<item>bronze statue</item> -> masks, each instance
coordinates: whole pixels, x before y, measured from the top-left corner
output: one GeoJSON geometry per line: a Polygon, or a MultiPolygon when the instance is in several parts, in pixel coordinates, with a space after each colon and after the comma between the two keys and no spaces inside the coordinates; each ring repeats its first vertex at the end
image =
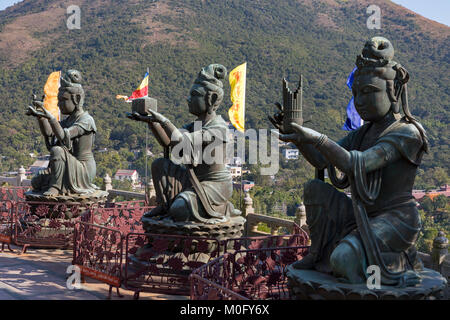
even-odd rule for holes
{"type": "Polygon", "coordinates": [[[49,112],[43,106],[43,102],[37,101],[34,95],[32,105],[27,108],[27,115],[37,117],[41,132],[44,137],[46,146],[50,153],[49,169],[42,171],[32,179],[31,183],[34,193],[41,193],[46,197],[55,197],[68,194],[87,195],[94,193],[99,188],[92,183],[96,173],[96,165],[92,151],[95,136],[97,129],[93,118],[83,109],[85,94],[81,84],[81,74],[75,70],[69,70],[65,79],[61,77],[61,85],[58,92],[58,106],[61,113],[67,117],[60,122],[49,112]]]}
{"type": "Polygon", "coordinates": [[[311,241],[309,254],[291,266],[296,269],[314,269],[321,272],[330,273],[348,283],[365,283],[368,276],[366,272],[369,265],[379,265],[382,285],[413,286],[421,281],[417,273],[419,266],[415,245],[421,226],[420,218],[412,192],[415,176],[424,152],[429,148],[424,129],[411,114],[408,107],[407,86],[409,75],[405,68],[393,60],[394,50],[388,39],[375,37],[367,41],[356,61],[357,70],[352,88],[355,106],[365,124],[336,143],[325,135],[297,124],[292,124],[293,132],[283,132],[283,108],[278,104],[281,111],[269,120],[281,131],[280,140],[294,143],[306,159],[317,169],[328,169],[330,178],[334,186],[317,179],[308,182],[303,193],[311,241]],[[351,185],[352,200],[336,188],[343,189],[351,185]],[[337,178],[335,167],[343,173],[343,177],[337,178]],[[400,117],[400,103],[405,116],[400,117]]]}
{"type": "Polygon", "coordinates": [[[135,112],[127,115],[130,119],[147,122],[154,135],[166,151],[166,157],[154,160],[151,167],[151,172],[156,194],[157,207],[145,215],[143,219],[163,219],[168,218],[176,222],[196,222],[206,224],[226,223],[230,218],[241,213],[233,207],[229,200],[232,195],[232,177],[225,165],[226,145],[229,141],[227,124],[216,112],[223,99],[223,85],[221,81],[227,74],[226,68],[219,64],[211,64],[200,71],[190,91],[190,95],[187,100],[190,113],[196,116],[197,120],[184,126],[181,131],[168,119],[154,110],[147,110],[151,115],[145,115],[135,112]],[[190,151],[198,148],[203,152],[212,142],[219,143],[219,147],[223,149],[222,156],[213,163],[199,162],[194,151],[183,155],[188,161],[179,165],[169,159],[168,148],[174,148],[181,143],[188,146],[190,151]]]}

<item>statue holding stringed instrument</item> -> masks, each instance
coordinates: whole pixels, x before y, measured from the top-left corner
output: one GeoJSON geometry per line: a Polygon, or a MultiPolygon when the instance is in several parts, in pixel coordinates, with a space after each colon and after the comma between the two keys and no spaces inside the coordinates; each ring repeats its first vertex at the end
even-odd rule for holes
{"type": "Polygon", "coordinates": [[[291,131],[286,131],[283,125],[283,106],[279,105],[280,112],[269,119],[281,131],[280,139],[295,144],[306,159],[318,170],[327,169],[333,186],[317,178],[305,184],[304,199],[311,242],[309,254],[289,267],[291,281],[303,281],[298,274],[309,275],[301,270],[312,270],[331,275],[344,284],[365,284],[369,276],[367,271],[369,266],[376,266],[380,269],[381,285],[403,287],[419,286],[421,282],[421,264],[417,257],[415,244],[421,228],[420,216],[412,192],[415,177],[423,155],[428,149],[428,142],[424,129],[411,114],[408,106],[407,87],[409,75],[405,68],[393,60],[394,50],[388,39],[375,37],[366,42],[362,54],[357,57],[353,84],[352,88],[355,106],[365,124],[336,143],[323,134],[295,123],[291,123],[291,131]],[[351,186],[351,200],[345,193],[337,191],[351,186]],[[335,168],[344,174],[338,178],[335,168]],[[399,114],[402,106],[404,116],[399,114]]]}

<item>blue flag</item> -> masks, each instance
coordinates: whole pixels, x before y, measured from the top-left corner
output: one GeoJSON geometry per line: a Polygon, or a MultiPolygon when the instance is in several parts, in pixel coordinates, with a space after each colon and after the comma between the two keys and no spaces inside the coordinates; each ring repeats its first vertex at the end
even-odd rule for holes
{"type": "MultiPolygon", "coordinates": [[[[357,129],[362,125],[362,121],[361,118],[356,110],[354,103],[354,97],[352,97],[349,103],[348,103],[346,111],[347,111],[347,117],[346,121],[341,129],[344,130],[348,131],[352,131],[357,129]]],[[[354,74],[357,68],[355,67],[352,71],[348,77],[346,84],[351,90],[354,79],[354,74]]]]}

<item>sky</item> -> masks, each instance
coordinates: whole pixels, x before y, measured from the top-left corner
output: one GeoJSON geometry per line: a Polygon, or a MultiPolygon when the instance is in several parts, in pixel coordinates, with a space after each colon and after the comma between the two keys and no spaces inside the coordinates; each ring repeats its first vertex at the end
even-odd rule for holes
{"type": "MultiPolygon", "coordinates": [[[[428,1],[420,0],[392,0],[392,1],[405,7],[425,17],[450,26],[450,0],[426,0],[428,1]]],[[[21,1],[22,0],[0,0],[0,10],[3,10],[9,6],[21,1]]]]}
{"type": "Polygon", "coordinates": [[[8,7],[16,3],[21,2],[21,0],[0,0],[0,10],[3,10],[8,7]]]}
{"type": "Polygon", "coordinates": [[[392,0],[392,2],[399,4],[427,18],[441,23],[450,26],[450,0],[426,0],[428,1],[420,0],[392,0]]]}

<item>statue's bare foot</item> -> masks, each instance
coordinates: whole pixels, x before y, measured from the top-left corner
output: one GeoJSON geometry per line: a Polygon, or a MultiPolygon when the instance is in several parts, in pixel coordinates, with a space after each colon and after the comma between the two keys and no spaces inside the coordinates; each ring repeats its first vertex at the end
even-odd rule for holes
{"type": "Polygon", "coordinates": [[[53,187],[50,187],[47,191],[42,194],[45,196],[55,196],[59,195],[59,190],[53,187]]]}
{"type": "Polygon", "coordinates": [[[295,269],[313,269],[315,265],[316,256],[313,254],[310,253],[308,254],[300,260],[297,261],[292,264],[292,267],[295,269]]]}
{"type": "Polygon", "coordinates": [[[161,206],[157,206],[150,211],[145,213],[144,216],[146,218],[150,218],[154,217],[159,216],[165,213],[165,211],[163,207],[161,206]]]}

